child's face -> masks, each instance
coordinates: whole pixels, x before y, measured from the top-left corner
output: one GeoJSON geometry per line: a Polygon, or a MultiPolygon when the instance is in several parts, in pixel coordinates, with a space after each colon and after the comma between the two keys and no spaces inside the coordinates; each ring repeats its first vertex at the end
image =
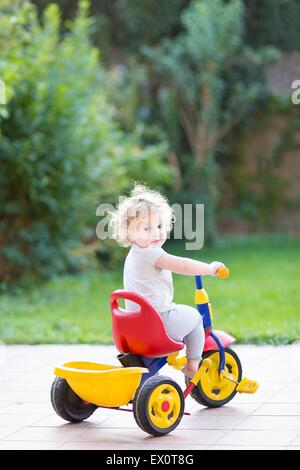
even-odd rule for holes
{"type": "Polygon", "coordinates": [[[130,224],[128,230],[128,237],[131,242],[135,243],[141,247],[145,248],[151,245],[162,246],[166,240],[167,234],[166,226],[163,220],[162,214],[156,211],[149,210],[145,216],[146,217],[138,217],[133,220],[130,224]]]}

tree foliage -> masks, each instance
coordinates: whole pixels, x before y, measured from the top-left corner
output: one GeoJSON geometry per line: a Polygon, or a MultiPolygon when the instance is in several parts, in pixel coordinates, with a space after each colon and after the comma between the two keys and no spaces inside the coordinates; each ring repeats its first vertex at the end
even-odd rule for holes
{"type": "Polygon", "coordinates": [[[51,5],[45,10],[40,24],[36,9],[30,2],[1,0],[0,31],[0,76],[6,85],[7,95],[7,104],[1,107],[0,128],[0,227],[1,267],[0,278],[10,280],[28,271],[43,276],[62,270],[72,262],[67,249],[75,245],[87,220],[96,224],[95,210],[98,205],[105,201],[114,201],[119,193],[127,187],[131,178],[143,178],[146,168],[154,184],[165,183],[172,174],[162,161],[166,148],[163,144],[143,147],[138,131],[126,135],[115,122],[115,110],[108,101],[105,91],[105,76],[99,61],[98,50],[91,45],[89,34],[92,22],[87,2],[81,2],[77,15],[67,26],[67,32],[62,38],[60,14],[56,5],[51,5]]]}
{"type": "MultiPolygon", "coordinates": [[[[187,183],[189,197],[192,201],[205,202],[208,210],[206,219],[207,233],[211,239],[215,238],[215,227],[214,218],[218,195],[218,168],[216,162],[216,156],[219,144],[240,122],[246,118],[250,108],[264,96],[263,78],[258,72],[258,67],[274,56],[274,51],[269,49],[254,51],[244,45],[243,3],[239,0],[227,2],[220,0],[196,0],[182,13],[183,32],[173,40],[165,40],[161,46],[154,48],[144,47],[146,56],[156,64],[158,72],[162,77],[163,107],[175,106],[176,114],[189,146],[191,155],[185,165],[184,171],[191,178],[187,183]],[[255,72],[248,73],[252,68],[255,72]]],[[[166,120],[173,142],[173,150],[177,152],[174,128],[170,130],[170,116],[166,115],[166,120]]],[[[166,114],[164,108],[161,113],[166,114]]]]}
{"type": "Polygon", "coordinates": [[[250,45],[257,47],[264,45],[272,45],[283,51],[290,51],[299,50],[300,36],[299,20],[300,14],[300,4],[298,0],[264,0],[245,0],[245,4],[247,17],[247,40],[250,45]]]}

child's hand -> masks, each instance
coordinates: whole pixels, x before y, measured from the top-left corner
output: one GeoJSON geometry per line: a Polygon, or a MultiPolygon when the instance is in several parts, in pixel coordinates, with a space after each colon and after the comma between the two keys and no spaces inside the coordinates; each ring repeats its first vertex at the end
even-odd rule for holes
{"type": "Polygon", "coordinates": [[[215,276],[217,275],[217,271],[221,268],[225,266],[223,263],[216,261],[209,263],[210,273],[211,275],[215,276]]]}

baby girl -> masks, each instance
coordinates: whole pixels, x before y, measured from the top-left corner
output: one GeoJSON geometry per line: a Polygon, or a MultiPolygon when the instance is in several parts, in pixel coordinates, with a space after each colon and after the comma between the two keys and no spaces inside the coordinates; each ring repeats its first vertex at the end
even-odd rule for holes
{"type": "MultiPolygon", "coordinates": [[[[174,213],[167,200],[163,195],[140,184],[136,184],[129,197],[124,199],[112,215],[113,236],[122,246],[131,247],[125,260],[123,280],[124,289],[140,294],[152,304],[160,314],[166,331],[173,340],[185,342],[187,362],[183,372],[190,378],[197,372],[202,356],[205,337],[201,315],[196,308],[186,305],[173,303],[173,291],[172,272],[187,275],[216,275],[219,268],[224,266],[222,262],[215,261],[209,264],[191,259],[168,254],[162,247],[167,238],[167,233],[171,230],[174,219],[174,213]]],[[[126,299],[125,304],[126,310],[133,310],[137,308],[136,304],[126,299]]]]}

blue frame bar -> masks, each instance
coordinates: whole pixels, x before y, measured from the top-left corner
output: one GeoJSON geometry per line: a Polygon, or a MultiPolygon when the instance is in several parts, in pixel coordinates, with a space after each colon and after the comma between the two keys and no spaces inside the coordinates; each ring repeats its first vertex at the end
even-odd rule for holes
{"type": "MultiPolygon", "coordinates": [[[[197,308],[203,319],[203,325],[205,329],[212,328],[211,320],[210,316],[208,303],[204,304],[197,304],[197,308]]],[[[216,334],[212,331],[210,331],[210,336],[214,339],[217,344],[219,351],[220,358],[219,373],[223,370],[225,370],[225,352],[224,347],[222,342],[216,334]]],[[[202,278],[200,275],[196,275],[195,278],[196,285],[196,289],[202,289],[203,285],[202,284],[202,278]]]]}
{"type": "Polygon", "coordinates": [[[202,317],[204,329],[207,329],[212,327],[209,310],[208,304],[197,304],[197,308],[202,317]]]}
{"type": "Polygon", "coordinates": [[[142,356],[142,358],[146,368],[148,368],[149,372],[142,375],[141,383],[142,383],[149,378],[157,373],[167,362],[167,356],[162,357],[158,358],[151,358],[142,356]]]}

